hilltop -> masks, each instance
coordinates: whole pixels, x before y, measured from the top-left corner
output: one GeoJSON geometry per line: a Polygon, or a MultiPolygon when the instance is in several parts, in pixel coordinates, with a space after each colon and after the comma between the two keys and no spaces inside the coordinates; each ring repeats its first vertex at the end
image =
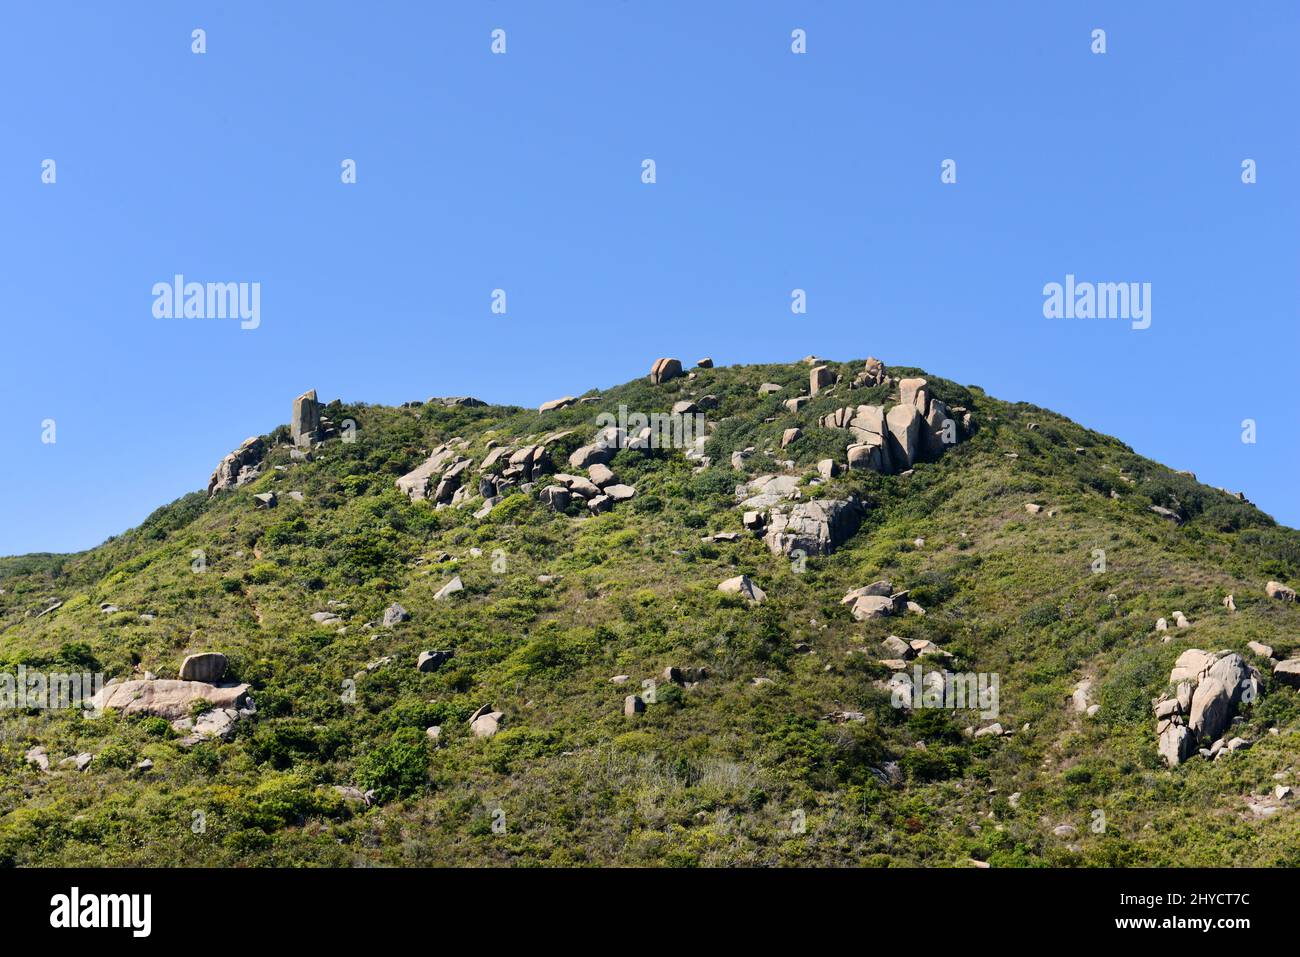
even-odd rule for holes
{"type": "Polygon", "coordinates": [[[104,713],[17,708],[0,712],[0,862],[19,865],[415,865],[494,864],[982,866],[1085,865],[1300,865],[1300,822],[1290,789],[1300,780],[1300,605],[1300,532],[1278,525],[1238,493],[1212,488],[1043,408],[1000,400],[917,368],[811,360],[718,368],[659,359],[646,378],[524,409],[460,395],[388,407],[299,395],[287,423],[215,460],[212,478],[123,534],[86,553],[0,558],[0,672],[94,672],[114,682],[97,697],[104,713]],[[916,667],[996,678],[996,711],[897,706],[916,667]]]}

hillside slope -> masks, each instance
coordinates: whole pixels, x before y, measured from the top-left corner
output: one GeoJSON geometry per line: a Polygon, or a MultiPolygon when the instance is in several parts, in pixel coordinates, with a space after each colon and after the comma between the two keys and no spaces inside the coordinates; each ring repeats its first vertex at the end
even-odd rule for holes
{"type": "Polygon", "coordinates": [[[1300,532],[1280,527],[1240,497],[1207,487],[1057,415],[904,367],[864,382],[862,360],[827,364],[826,384],[810,398],[808,363],[698,369],[657,384],[644,378],[544,412],[441,400],[395,408],[329,402],[312,451],[290,450],[291,426],[263,436],[261,458],[239,487],[184,496],[127,533],[81,555],[0,559],[0,670],[95,671],[115,679],[176,678],[186,655],[215,650],[229,658],[228,680],[248,683],[257,709],[206,741],[153,716],[19,708],[0,712],[0,862],[22,865],[448,864],[799,865],[1300,865],[1300,819],[1283,789],[1300,784],[1300,701],[1250,641],[1283,660],[1300,651],[1300,606],[1265,594],[1267,581],[1300,582],[1300,532]],[[1190,648],[1236,651],[1262,675],[1263,691],[1230,732],[1251,746],[1170,768],[1158,753],[1153,706],[1179,657],[1190,648]],[[850,433],[820,423],[846,406],[897,404],[900,379],[924,375],[934,400],[970,414],[959,441],[894,473],[844,468],[850,433]],[[663,413],[686,399],[701,404],[711,430],[700,448],[617,449],[607,467],[636,494],[594,515],[579,494],[546,493],[555,473],[589,474],[566,463],[621,409],[663,413]],[[746,527],[736,488],[761,475],[793,475],[779,509],[810,499],[853,502],[856,529],[828,554],[783,555],[746,527]],[[998,723],[969,711],[893,706],[889,636],[947,651],[905,662],[999,677],[998,723]],[[469,458],[458,504],[441,508],[395,484],[455,438],[453,458],[469,458]],[[476,483],[494,444],[514,450],[544,444],[551,465],[538,464],[486,511],[476,483]],[[922,609],[858,621],[844,595],[883,579],[922,609]],[[717,587],[743,574],[766,593],[760,604],[717,587]],[[469,720],[485,706],[502,716],[494,736],[476,737],[469,720]],[[452,651],[434,671],[416,668],[423,651],[452,651]],[[83,771],[58,762],[77,753],[93,756],[83,771]],[[644,712],[624,714],[631,694],[643,696],[644,712]],[[384,623],[395,601],[410,619],[384,623]],[[817,467],[829,458],[841,468],[829,479],[817,467]],[[434,597],[458,575],[464,589],[434,597]],[[26,757],[43,747],[49,771],[26,757]]]}

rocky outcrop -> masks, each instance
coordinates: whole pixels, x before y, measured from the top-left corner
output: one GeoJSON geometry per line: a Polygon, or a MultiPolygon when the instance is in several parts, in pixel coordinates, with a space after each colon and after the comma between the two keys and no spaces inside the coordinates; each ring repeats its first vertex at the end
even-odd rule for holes
{"type": "Polygon", "coordinates": [[[434,449],[427,459],[413,470],[395,480],[396,487],[414,501],[431,498],[431,492],[437,493],[438,486],[435,482],[450,465],[460,461],[458,444],[443,444],[434,449]]]}
{"type": "Polygon", "coordinates": [[[431,650],[421,652],[417,660],[417,670],[422,673],[431,673],[435,672],[454,656],[454,652],[450,650],[431,650]]]}
{"type": "Polygon", "coordinates": [[[1300,658],[1292,658],[1276,662],[1273,668],[1273,675],[1276,680],[1291,687],[1300,688],[1300,658]]]}
{"type": "Polygon", "coordinates": [[[294,399],[290,429],[292,443],[298,447],[309,446],[320,437],[321,423],[320,404],[315,390],[311,390],[294,399]]]}
{"type": "Polygon", "coordinates": [[[1263,688],[1260,674],[1238,654],[1231,652],[1210,653],[1197,649],[1188,649],[1179,656],[1171,672],[1169,682],[1175,689],[1174,694],[1164,693],[1153,703],[1159,752],[1171,768],[1181,763],[1203,746],[1206,755],[1215,756],[1227,747],[1221,739],[1241,707],[1257,699],[1263,688]]]}
{"type": "Polygon", "coordinates": [[[213,495],[220,491],[239,487],[256,478],[261,474],[261,464],[265,455],[265,444],[260,437],[249,437],[238,448],[224,457],[211,476],[208,486],[208,494],[213,495]]]}
{"type": "MultiPolygon", "coordinates": [[[[962,412],[959,426],[957,409],[950,409],[940,400],[931,397],[927,380],[920,378],[910,378],[899,381],[899,403],[886,410],[884,406],[863,405],[843,407],[825,415],[819,421],[823,427],[845,429],[852,433],[854,440],[847,448],[849,469],[866,469],[887,474],[902,472],[924,458],[936,458],[970,428],[970,414],[962,412]]],[[[880,381],[884,381],[883,364],[877,370],[880,381]]]]}
{"type": "Polygon", "coordinates": [[[835,374],[826,365],[818,365],[810,370],[809,385],[809,396],[815,396],[821,391],[834,384],[836,380],[835,374]]]}
{"type": "Polygon", "coordinates": [[[773,554],[783,554],[788,556],[797,551],[806,556],[828,555],[854,534],[861,523],[862,509],[856,501],[825,499],[797,504],[787,511],[775,508],[768,514],[764,542],[773,554]]]}
{"type": "Polygon", "coordinates": [[[854,387],[871,387],[883,384],[886,380],[886,371],[884,363],[875,357],[868,357],[865,364],[863,371],[856,376],[853,383],[854,387]]]}
{"type": "Polygon", "coordinates": [[[470,731],[476,737],[491,737],[496,734],[504,717],[504,713],[492,710],[490,705],[483,705],[470,717],[470,731]]]}
{"type": "Polygon", "coordinates": [[[652,384],[662,384],[672,379],[683,375],[682,365],[679,359],[673,358],[660,358],[655,361],[650,372],[649,379],[652,384]]]}

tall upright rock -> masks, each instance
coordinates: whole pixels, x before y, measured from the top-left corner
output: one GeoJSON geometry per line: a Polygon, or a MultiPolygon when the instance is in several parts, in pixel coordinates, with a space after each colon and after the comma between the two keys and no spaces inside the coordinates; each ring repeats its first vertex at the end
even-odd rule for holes
{"type": "Polygon", "coordinates": [[[298,447],[309,445],[317,439],[320,428],[320,404],[317,399],[317,392],[313,389],[296,398],[294,402],[290,428],[293,444],[298,447]]]}

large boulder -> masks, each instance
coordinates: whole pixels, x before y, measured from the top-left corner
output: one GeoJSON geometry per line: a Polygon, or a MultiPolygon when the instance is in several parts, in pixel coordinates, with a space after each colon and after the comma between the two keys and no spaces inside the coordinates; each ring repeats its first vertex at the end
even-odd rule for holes
{"type": "Polygon", "coordinates": [[[681,362],[675,358],[661,358],[656,360],[652,367],[649,378],[652,384],[662,384],[683,374],[681,362]]]}
{"type": "Polygon", "coordinates": [[[1266,594],[1271,598],[1294,603],[1297,599],[1297,594],[1294,589],[1281,583],[1274,581],[1269,581],[1266,585],[1266,594]]]}
{"type": "Polygon", "coordinates": [[[805,556],[828,555],[856,532],[862,520],[862,510],[856,502],[829,499],[811,501],[795,505],[787,512],[774,508],[769,515],[764,541],[772,553],[789,555],[799,549],[805,556]]]}
{"type": "Polygon", "coordinates": [[[187,656],[182,663],[179,673],[180,679],[186,681],[195,681],[212,683],[220,681],[225,675],[228,665],[228,659],[224,654],[216,652],[209,652],[187,656]]]}
{"type": "Polygon", "coordinates": [[[1273,668],[1273,675],[1276,680],[1291,687],[1300,688],[1300,658],[1292,658],[1276,662],[1273,668]]]}
{"type": "Polygon", "coordinates": [[[822,390],[834,384],[836,378],[834,373],[826,365],[818,365],[810,370],[809,394],[814,397],[822,390]]]}
{"type": "Polygon", "coordinates": [[[1158,748],[1160,754],[1166,761],[1170,767],[1176,766],[1192,753],[1194,746],[1194,739],[1187,727],[1170,721],[1166,723],[1159,735],[1158,748]]]}
{"type": "Polygon", "coordinates": [[[410,472],[395,480],[396,487],[403,492],[413,501],[429,498],[434,486],[433,478],[438,475],[451,463],[458,459],[457,450],[450,445],[441,445],[435,449],[423,463],[410,472]]]}
{"type": "Polygon", "coordinates": [[[886,415],[886,423],[888,430],[887,444],[891,461],[895,468],[901,469],[910,467],[916,460],[919,450],[919,436],[922,419],[915,406],[900,404],[890,409],[886,415]]]}
{"type": "Polygon", "coordinates": [[[420,653],[417,660],[417,671],[424,673],[434,673],[444,664],[453,657],[454,652],[450,650],[428,650],[420,653]]]}
{"type": "Polygon", "coordinates": [[[928,383],[926,379],[917,377],[900,379],[898,384],[900,404],[909,405],[916,409],[919,413],[923,414],[927,411],[929,399],[928,383]]]}
{"type": "Polygon", "coordinates": [[[106,686],[89,700],[93,709],[113,708],[125,714],[148,714],[174,720],[189,716],[192,704],[199,700],[206,700],[216,708],[247,710],[253,705],[248,684],[216,685],[205,682],[161,679],[148,680],[132,680],[106,686]]]}
{"type": "Polygon", "coordinates": [[[384,627],[390,628],[399,623],[409,621],[411,617],[410,613],[402,606],[398,603],[394,601],[384,612],[382,620],[384,627]]]}
{"type": "Polygon", "coordinates": [[[311,390],[294,399],[290,430],[293,444],[300,447],[309,445],[317,439],[320,429],[320,404],[317,400],[316,390],[311,390]]]}
{"type": "Polygon", "coordinates": [[[265,454],[265,445],[260,437],[249,437],[238,448],[224,457],[212,474],[208,486],[208,494],[212,495],[220,491],[238,487],[256,478],[260,473],[260,466],[265,454]]]}

